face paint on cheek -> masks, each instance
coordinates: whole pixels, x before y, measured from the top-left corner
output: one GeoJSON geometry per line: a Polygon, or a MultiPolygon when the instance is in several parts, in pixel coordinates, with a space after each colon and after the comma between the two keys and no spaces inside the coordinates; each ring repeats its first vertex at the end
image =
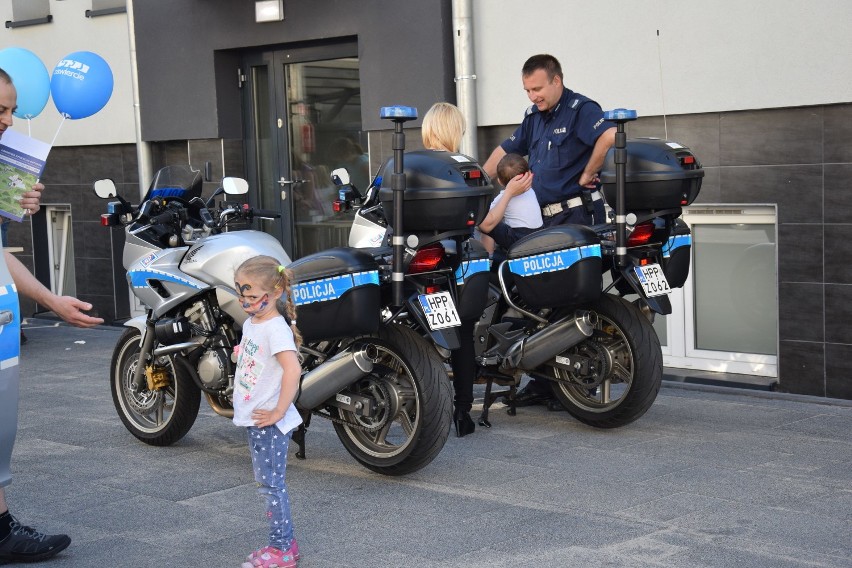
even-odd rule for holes
{"type": "Polygon", "coordinates": [[[268,294],[263,294],[265,295],[254,303],[251,302],[241,301],[241,305],[244,310],[250,315],[254,315],[262,311],[269,305],[269,301],[268,294]]]}

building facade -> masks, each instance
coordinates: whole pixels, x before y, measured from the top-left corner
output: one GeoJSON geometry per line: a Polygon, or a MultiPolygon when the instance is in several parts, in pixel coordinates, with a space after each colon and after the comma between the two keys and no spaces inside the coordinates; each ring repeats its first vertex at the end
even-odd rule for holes
{"type": "MultiPolygon", "coordinates": [[[[293,258],[346,241],[347,221],[329,211],[329,170],[344,164],[354,171],[368,163],[364,179],[391,153],[389,126],[379,119],[379,107],[402,103],[425,111],[436,100],[456,101],[456,80],[475,82],[475,108],[463,108],[472,121],[480,160],[512,132],[529,104],[519,82],[521,64],[532,53],[549,52],[562,60],[566,86],[598,100],[604,108],[635,107],[641,118],[628,126],[629,135],[664,137],[692,148],[707,173],[697,202],[686,211],[695,238],[693,271],[685,289],[674,298],[675,313],[656,322],[668,366],[759,376],[787,392],[852,399],[852,326],[846,324],[852,303],[852,275],[839,256],[852,231],[847,215],[852,194],[852,70],[841,54],[852,52],[852,42],[840,28],[852,15],[852,6],[840,0],[809,7],[760,0],[745,5],[730,0],[698,6],[667,1],[583,3],[546,0],[533,11],[516,0],[469,0],[475,78],[460,75],[455,63],[461,24],[452,17],[459,0],[283,1],[283,20],[256,23],[253,3],[222,0],[135,0],[127,11],[86,19],[79,5],[50,0],[52,23],[4,30],[0,47],[15,45],[33,50],[47,62],[80,48],[95,51],[108,59],[116,75],[116,90],[102,115],[63,126],[45,170],[47,210],[30,223],[12,228],[12,243],[24,247],[22,258],[55,287],[50,244],[65,211],[72,216],[73,260],[63,277],[108,320],[121,320],[132,312],[120,261],[120,236],[97,225],[103,203],[90,196],[93,180],[111,176],[129,198],[137,197],[149,171],[170,163],[189,163],[209,173],[208,191],[225,175],[246,177],[252,188],[247,200],[260,207],[281,209],[282,220],[262,227],[280,238],[293,258]],[[60,43],[47,41],[59,29],[67,30],[60,43]],[[138,73],[138,96],[133,89],[133,61],[138,73]]],[[[407,127],[409,148],[419,148],[418,120],[407,127]]],[[[49,140],[54,124],[38,124],[33,135],[49,140]]],[[[8,20],[16,2],[5,1],[8,20]]]]}

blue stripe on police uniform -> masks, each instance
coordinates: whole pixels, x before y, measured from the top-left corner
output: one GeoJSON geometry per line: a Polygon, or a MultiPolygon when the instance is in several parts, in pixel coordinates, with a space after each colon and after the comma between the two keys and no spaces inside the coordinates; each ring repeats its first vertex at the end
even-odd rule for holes
{"type": "Polygon", "coordinates": [[[592,257],[601,257],[601,248],[599,244],[594,244],[551,252],[509,260],[509,267],[511,272],[520,276],[531,276],[544,273],[565,270],[582,259],[592,257]]]}
{"type": "Polygon", "coordinates": [[[490,270],[490,259],[484,258],[486,259],[478,259],[464,262],[456,269],[455,274],[456,281],[458,285],[464,284],[465,280],[480,272],[486,272],[490,270]]]}
{"type": "Polygon", "coordinates": [[[669,238],[662,250],[664,258],[670,257],[672,251],[683,246],[691,246],[692,240],[691,235],[676,235],[669,238]]]}
{"type": "Polygon", "coordinates": [[[132,270],[128,272],[128,276],[131,286],[135,288],[149,287],[148,280],[154,280],[172,282],[198,289],[203,289],[208,286],[200,282],[180,277],[173,274],[153,269],[148,269],[144,270],[132,270]]]}
{"type": "Polygon", "coordinates": [[[368,285],[379,285],[378,271],[366,271],[358,273],[348,274],[296,284],[292,286],[292,298],[296,306],[317,302],[335,300],[339,298],[346,292],[353,288],[368,285]]]}

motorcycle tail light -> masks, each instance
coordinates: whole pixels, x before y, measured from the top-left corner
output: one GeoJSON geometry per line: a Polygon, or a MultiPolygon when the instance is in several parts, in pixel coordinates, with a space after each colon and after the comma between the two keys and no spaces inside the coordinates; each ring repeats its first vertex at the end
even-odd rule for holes
{"type": "Polygon", "coordinates": [[[408,269],[408,274],[417,274],[431,271],[436,269],[440,263],[444,255],[444,249],[442,245],[438,244],[434,244],[418,250],[411,262],[408,269]]]}
{"type": "Polygon", "coordinates": [[[631,247],[643,245],[648,243],[653,235],[655,230],[654,222],[648,221],[649,222],[642,223],[636,226],[627,239],[626,247],[631,247]]]}
{"type": "Polygon", "coordinates": [[[426,286],[425,288],[425,292],[426,294],[430,294],[437,293],[441,291],[441,287],[439,286],[426,286]]]}

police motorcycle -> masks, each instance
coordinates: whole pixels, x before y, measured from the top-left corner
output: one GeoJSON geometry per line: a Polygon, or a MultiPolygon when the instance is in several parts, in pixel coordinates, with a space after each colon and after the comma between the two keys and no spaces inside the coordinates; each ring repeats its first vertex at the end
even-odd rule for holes
{"type": "MultiPolygon", "coordinates": [[[[394,322],[390,270],[364,251],[342,248],[321,252],[291,263],[280,243],[268,234],[245,227],[256,217],[272,218],[279,215],[226,200],[249,190],[245,180],[228,177],[206,202],[201,197],[202,175],[186,166],[169,166],[159,171],[138,208],[119,196],[112,179],[95,182],[95,194],[111,200],[100,224],[125,229],[123,261],[131,291],[146,308],[146,315],[130,319],[112,354],[110,381],[114,405],[124,425],[136,438],[150,445],[165,446],[180,440],[191,428],[199,411],[201,392],[217,415],[233,417],[234,347],[239,344],[241,325],[246,319],[233,286],[233,272],[246,258],[263,253],[279,260],[294,272],[292,288],[299,326],[305,340],[300,352],[303,369],[296,404],[305,422],[292,436],[299,446],[296,457],[305,458],[305,430],[314,414],[332,421],[339,439],[356,461],[379,474],[400,475],[420,469],[432,461],[447,440],[451,418],[451,394],[444,364],[420,335],[394,322]],[[214,198],[224,193],[228,196],[217,205],[214,198]]],[[[436,289],[425,293],[424,303],[440,306],[442,294],[436,289]]]]}
{"type": "MultiPolygon", "coordinates": [[[[672,313],[667,294],[684,284],[690,265],[691,233],[681,218],[682,208],[695,200],[705,171],[689,149],[675,142],[656,139],[626,139],[625,123],[637,118],[635,111],[619,109],[605,113],[606,119],[617,124],[616,146],[609,153],[600,176],[607,202],[614,205],[610,223],[595,226],[565,225],[544,228],[516,241],[496,267],[490,267],[489,255],[474,241],[467,241],[458,252],[457,283],[468,309],[481,314],[474,327],[475,352],[480,374],[476,382],[487,384],[480,424],[488,427],[489,406],[503,396],[511,416],[515,414],[514,397],[523,375],[548,380],[558,402],[576,419],[595,428],[612,428],[626,425],[641,417],[652,406],[662,382],[662,356],[660,342],[652,326],[653,315],[672,313]],[[509,387],[499,393],[492,390],[494,384],[509,387]]],[[[374,181],[364,195],[342,184],[338,209],[358,205],[350,237],[349,246],[366,246],[384,237],[387,224],[378,195],[384,189],[384,180],[374,181]]],[[[474,160],[458,154],[455,160],[474,160]]]]}

